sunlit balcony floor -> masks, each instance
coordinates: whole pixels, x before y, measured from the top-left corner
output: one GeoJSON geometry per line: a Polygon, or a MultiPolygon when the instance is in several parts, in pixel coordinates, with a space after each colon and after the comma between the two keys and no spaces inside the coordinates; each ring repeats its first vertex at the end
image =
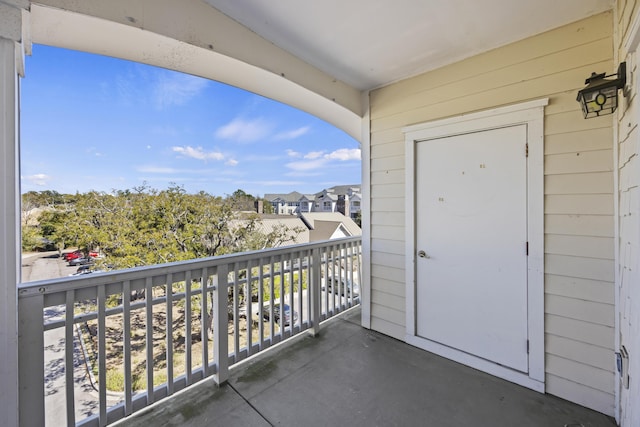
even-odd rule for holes
{"type": "Polygon", "coordinates": [[[319,337],[304,336],[232,369],[229,382],[218,389],[210,379],[121,421],[120,425],[143,426],[361,426],[515,426],[602,427],[615,426],[615,422],[607,416],[549,395],[541,394],[445,359],[360,326],[360,310],[356,309],[323,325],[319,337]]]}

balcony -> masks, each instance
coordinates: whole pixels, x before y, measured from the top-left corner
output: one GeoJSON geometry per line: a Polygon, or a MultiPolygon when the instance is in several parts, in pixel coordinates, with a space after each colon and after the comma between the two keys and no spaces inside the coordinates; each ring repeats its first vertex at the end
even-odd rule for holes
{"type": "Polygon", "coordinates": [[[223,384],[228,380],[230,367],[275,345],[306,332],[314,336],[320,332],[320,323],[359,304],[361,276],[361,237],[356,237],[140,268],[20,284],[18,290],[21,424],[31,426],[43,425],[100,426],[111,424],[209,377],[216,383],[223,384]]]}
{"type": "Polygon", "coordinates": [[[359,237],[106,273],[23,284],[19,286],[20,356],[21,417],[23,425],[103,426],[114,423],[137,426],[158,425],[433,425],[615,426],[614,421],[604,415],[549,395],[540,394],[437,356],[360,326],[361,241],[359,237]],[[114,390],[114,372],[122,381],[121,390],[114,390]]]}
{"type": "Polygon", "coordinates": [[[360,308],[356,307],[324,323],[319,337],[302,336],[246,362],[232,371],[226,384],[218,389],[211,380],[204,381],[175,397],[144,410],[127,419],[122,425],[131,426],[169,425],[191,427],[208,425],[241,426],[427,426],[450,427],[473,426],[503,426],[614,427],[616,422],[602,414],[549,395],[544,395],[421,350],[379,333],[360,327],[360,308]]]}

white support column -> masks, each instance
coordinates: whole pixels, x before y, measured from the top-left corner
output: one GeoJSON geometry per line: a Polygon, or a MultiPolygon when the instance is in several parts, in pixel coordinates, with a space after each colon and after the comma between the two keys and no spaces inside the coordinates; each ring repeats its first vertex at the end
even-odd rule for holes
{"type": "Polygon", "coordinates": [[[17,284],[20,278],[20,274],[19,169],[19,117],[18,113],[19,91],[18,73],[22,68],[22,55],[23,7],[28,7],[28,2],[18,2],[14,0],[0,2],[0,362],[0,413],[2,417],[0,424],[16,427],[19,423],[18,345],[17,284]]]}
{"type": "Polygon", "coordinates": [[[370,186],[371,182],[370,177],[371,145],[370,130],[370,110],[369,91],[362,95],[363,114],[362,123],[361,149],[362,167],[361,207],[362,251],[362,263],[360,267],[361,275],[360,289],[361,293],[361,326],[368,329],[371,329],[371,305],[372,297],[371,274],[371,195],[370,186]]]}

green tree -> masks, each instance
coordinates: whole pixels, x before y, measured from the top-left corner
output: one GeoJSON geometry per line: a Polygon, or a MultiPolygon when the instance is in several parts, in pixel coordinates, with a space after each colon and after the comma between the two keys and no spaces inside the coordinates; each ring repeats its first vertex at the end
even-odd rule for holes
{"type": "Polygon", "coordinates": [[[23,231],[26,246],[31,245],[34,238],[41,236],[57,243],[62,247],[75,246],[85,250],[100,250],[115,267],[122,268],[185,260],[277,246],[294,238],[302,230],[290,230],[283,226],[274,228],[270,231],[261,231],[259,215],[242,213],[237,209],[239,200],[252,200],[253,196],[248,195],[241,190],[224,199],[206,193],[188,194],[182,187],[175,185],[161,191],[143,185],[132,189],[108,193],[92,191],[72,196],[62,195],[56,199],[56,204],[41,215],[39,229],[23,231]]]}

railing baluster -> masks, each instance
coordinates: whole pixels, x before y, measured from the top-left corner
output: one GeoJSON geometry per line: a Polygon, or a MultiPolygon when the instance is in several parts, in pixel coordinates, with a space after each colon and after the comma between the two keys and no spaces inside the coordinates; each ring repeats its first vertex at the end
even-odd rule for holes
{"type": "Polygon", "coordinates": [[[98,349],[99,399],[99,426],[107,426],[106,393],[106,312],[106,303],[105,286],[100,284],[97,291],[98,323],[98,349]]]}
{"type": "Polygon", "coordinates": [[[346,287],[345,279],[346,275],[345,256],[345,245],[339,243],[338,247],[339,259],[338,275],[339,279],[338,284],[339,284],[338,293],[338,299],[341,312],[345,309],[346,293],[345,287],[346,287]]]}
{"type": "MultiPolygon", "coordinates": [[[[284,284],[285,280],[284,266],[285,262],[284,255],[280,255],[279,272],[280,281],[279,290],[280,297],[279,302],[279,320],[278,318],[280,329],[280,338],[281,340],[285,339],[285,331],[286,327],[284,308],[285,303],[284,300],[285,293],[285,288],[284,284]]],[[[272,313],[275,318],[275,312],[272,312],[272,313]]]]}
{"type": "Polygon", "coordinates": [[[347,269],[346,272],[346,279],[345,279],[347,287],[347,308],[353,307],[353,299],[354,285],[352,279],[352,262],[353,264],[352,255],[352,245],[349,243],[345,243],[346,253],[346,262],[345,264],[347,269]]]}
{"type": "Polygon", "coordinates": [[[146,366],[147,402],[148,405],[154,402],[154,383],[153,360],[153,321],[154,323],[153,314],[153,298],[152,277],[147,277],[145,283],[146,333],[146,366]]]}
{"type": "MultiPolygon", "coordinates": [[[[275,274],[274,267],[275,266],[274,262],[274,258],[272,255],[270,258],[270,268],[269,283],[270,289],[269,314],[270,336],[270,343],[274,344],[275,325],[274,320],[273,311],[274,313],[274,302],[275,298],[274,287],[274,278],[275,274]]],[[[263,314],[261,311],[261,317],[263,314]]]]}
{"type": "Polygon", "coordinates": [[[192,292],[191,275],[191,270],[185,272],[185,330],[186,328],[185,337],[185,357],[186,379],[187,386],[192,383],[192,309],[191,296],[192,292]]]}
{"type": "MultiPolygon", "coordinates": [[[[307,320],[307,327],[311,327],[311,294],[312,290],[311,283],[311,271],[313,261],[312,256],[312,250],[305,250],[306,256],[306,264],[307,290],[306,296],[307,308],[306,312],[307,320]]],[[[315,261],[318,265],[317,267],[319,271],[322,267],[321,260],[319,259],[315,261]]],[[[319,249],[319,256],[322,256],[322,249],[319,249]]],[[[322,316],[321,306],[318,315],[322,316]]],[[[321,288],[321,284],[319,282],[317,287],[321,288]]]]}
{"type": "Polygon", "coordinates": [[[311,304],[310,305],[310,315],[311,333],[315,336],[319,335],[320,329],[319,325],[321,320],[321,309],[320,305],[321,301],[321,283],[320,274],[321,262],[320,264],[321,256],[321,251],[319,247],[312,250],[312,259],[310,263],[312,267],[310,281],[311,304]]]}
{"type": "Polygon", "coordinates": [[[130,304],[131,294],[130,281],[126,279],[123,283],[123,341],[124,365],[124,387],[125,399],[124,403],[125,407],[125,417],[131,414],[133,410],[132,405],[132,382],[131,349],[131,315],[130,304]]]}
{"type": "Polygon", "coordinates": [[[209,319],[208,308],[207,289],[208,278],[207,267],[204,267],[201,272],[201,326],[202,360],[203,378],[208,376],[208,352],[209,330],[208,332],[209,319]]]}
{"type": "Polygon", "coordinates": [[[227,311],[228,291],[228,264],[222,264],[217,267],[213,292],[213,315],[214,359],[217,364],[217,371],[214,376],[214,380],[219,386],[228,380],[229,361],[228,346],[228,315],[227,311]]]}
{"type": "Polygon", "coordinates": [[[327,294],[327,298],[330,298],[330,305],[328,315],[329,318],[329,313],[332,317],[334,315],[336,310],[335,303],[335,285],[336,287],[335,278],[335,249],[334,245],[330,245],[330,253],[329,258],[330,260],[329,271],[331,283],[331,289],[329,292],[329,286],[327,286],[328,293],[327,294]]]}
{"type": "Polygon", "coordinates": [[[236,355],[236,360],[238,359],[239,353],[240,342],[239,337],[239,324],[238,320],[239,316],[239,283],[238,277],[239,273],[238,268],[238,263],[234,263],[233,276],[233,315],[234,347],[233,353],[236,355]]]}
{"type": "MultiPolygon", "coordinates": [[[[264,346],[265,337],[264,336],[264,326],[262,309],[264,302],[264,294],[263,271],[264,269],[263,258],[259,258],[258,261],[258,305],[257,310],[258,316],[257,316],[259,336],[259,351],[263,350],[264,346]]],[[[248,314],[253,322],[253,314],[256,309],[252,309],[248,314]]]]}
{"type": "Polygon", "coordinates": [[[170,396],[174,391],[174,372],[173,341],[173,277],[172,273],[168,273],[166,277],[166,305],[165,303],[166,311],[166,352],[167,374],[167,391],[170,396]]]}
{"type": "MultiPolygon", "coordinates": [[[[293,251],[289,255],[289,262],[290,266],[289,271],[289,295],[290,317],[290,328],[292,335],[293,333],[295,324],[294,317],[295,308],[294,297],[294,290],[295,286],[294,277],[294,262],[293,251]]],[[[283,311],[282,315],[285,317],[284,308],[283,306],[283,311]]]]}
{"type": "Polygon", "coordinates": [[[75,426],[75,392],[74,388],[75,384],[74,377],[74,305],[74,298],[75,294],[74,290],[68,290],[66,293],[65,316],[65,380],[67,425],[71,427],[75,426]]]}
{"type": "MultiPolygon", "coordinates": [[[[304,326],[304,320],[305,316],[303,310],[303,303],[304,295],[309,293],[304,291],[303,286],[304,281],[303,280],[305,259],[306,257],[306,251],[300,251],[299,254],[298,284],[298,310],[300,322],[299,322],[301,331],[304,326]]],[[[292,311],[294,305],[292,303],[292,311]]]]}
{"type": "Polygon", "coordinates": [[[363,284],[362,279],[362,271],[361,273],[362,265],[361,259],[362,255],[362,243],[361,241],[356,244],[357,252],[356,260],[357,264],[357,275],[358,283],[360,291],[360,300],[358,301],[362,301],[363,284]]]}
{"type": "Polygon", "coordinates": [[[246,271],[245,298],[245,312],[247,328],[247,354],[248,356],[252,355],[253,340],[252,339],[252,319],[251,312],[252,306],[251,302],[252,298],[252,277],[251,260],[248,260],[247,263],[246,271]]]}

